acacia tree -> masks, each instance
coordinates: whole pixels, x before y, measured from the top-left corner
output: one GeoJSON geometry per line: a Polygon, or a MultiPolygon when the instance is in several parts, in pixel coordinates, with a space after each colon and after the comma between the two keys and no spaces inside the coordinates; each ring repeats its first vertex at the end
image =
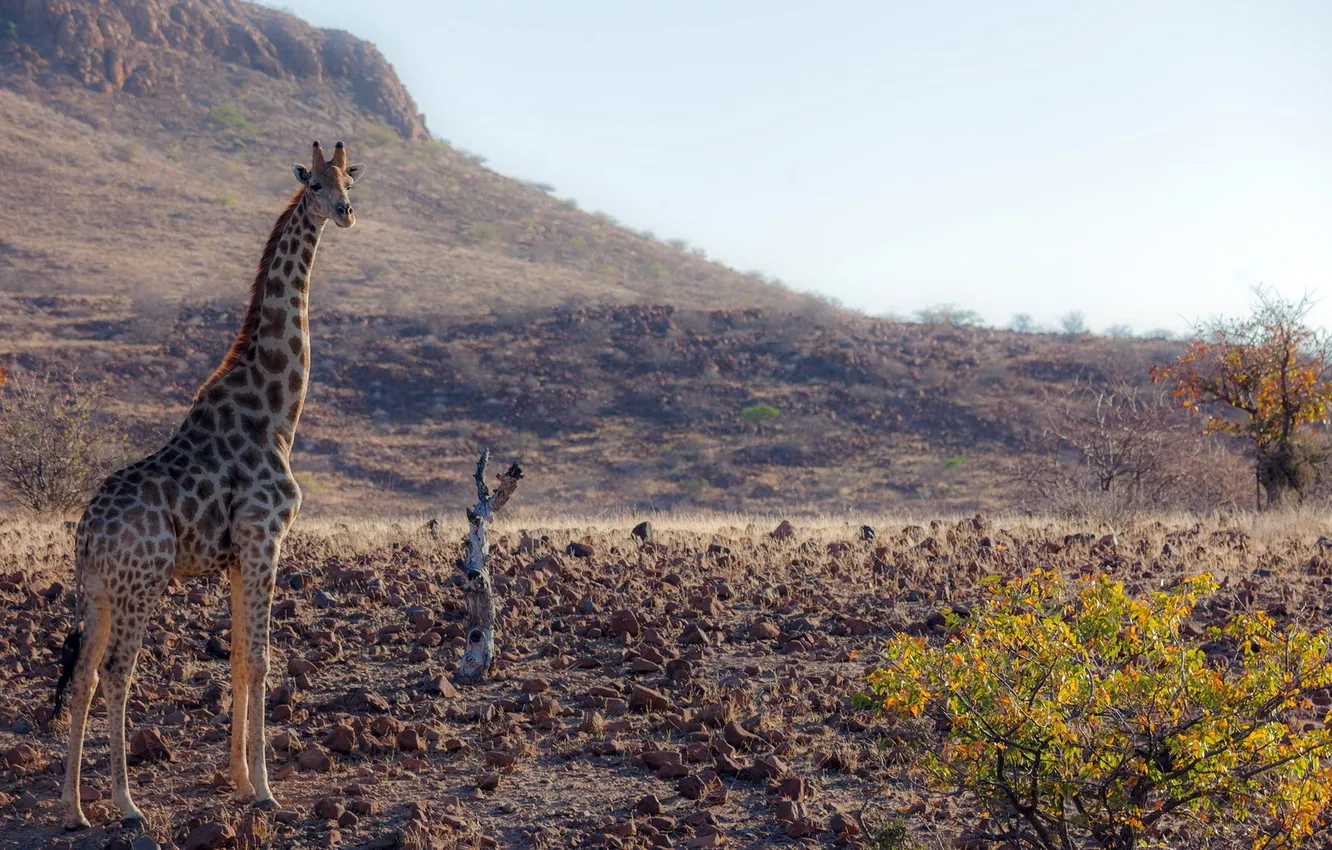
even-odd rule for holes
{"type": "Polygon", "coordinates": [[[1292,497],[1301,498],[1312,482],[1317,458],[1303,438],[1301,426],[1326,420],[1332,393],[1329,369],[1332,365],[1332,341],[1323,330],[1311,328],[1306,322],[1314,303],[1307,295],[1297,301],[1287,301],[1268,288],[1256,287],[1257,301],[1250,316],[1235,320],[1218,319],[1194,328],[1196,336],[1176,363],[1152,368],[1152,380],[1172,384],[1172,393],[1183,407],[1206,416],[1205,433],[1234,435],[1248,441],[1255,467],[1255,481],[1265,494],[1268,507],[1281,505],[1292,497]]]}

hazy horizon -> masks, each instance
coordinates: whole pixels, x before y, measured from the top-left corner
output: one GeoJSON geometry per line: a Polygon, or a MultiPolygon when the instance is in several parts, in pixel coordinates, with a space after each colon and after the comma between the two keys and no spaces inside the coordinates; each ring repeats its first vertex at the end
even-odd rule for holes
{"type": "Polygon", "coordinates": [[[316,25],[341,28],[374,42],[396,68],[436,135],[482,156],[502,174],[553,184],[557,195],[663,238],[680,238],[740,270],[757,270],[871,313],[909,315],[934,304],[952,303],[1000,326],[1021,312],[1048,326],[1069,311],[1082,311],[1090,328],[1182,329],[1192,320],[1245,311],[1257,283],[1294,297],[1309,290],[1323,296],[1313,319],[1332,326],[1332,74],[1332,6],[1312,2],[1123,4],[1073,7],[1052,2],[919,4],[844,2],[814,8],[791,1],[631,4],[601,1],[456,3],[385,0],[368,17],[353,0],[287,0],[283,7],[316,25]]]}

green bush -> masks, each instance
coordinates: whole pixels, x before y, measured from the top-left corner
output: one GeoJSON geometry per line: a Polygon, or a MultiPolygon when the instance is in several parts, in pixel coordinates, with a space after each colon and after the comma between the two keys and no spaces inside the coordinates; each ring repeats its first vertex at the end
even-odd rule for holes
{"type": "Polygon", "coordinates": [[[1036,569],[1026,578],[988,586],[992,597],[972,615],[948,614],[941,644],[903,634],[886,646],[887,667],[868,676],[871,693],[854,702],[900,719],[928,718],[943,740],[922,747],[914,770],[939,794],[962,795],[973,809],[963,840],[1002,842],[1043,850],[1133,850],[1138,847],[1294,847],[1322,828],[1332,791],[1332,767],[1325,763],[1332,740],[1326,708],[1315,708],[1314,699],[1332,684],[1332,636],[1277,624],[1264,613],[1242,613],[1224,625],[1209,627],[1205,646],[1190,618],[1198,601],[1219,587],[1209,575],[1179,580],[1174,587],[1137,600],[1109,576],[1085,580],[1069,594],[1057,576],[1036,569]]]}
{"type": "Polygon", "coordinates": [[[206,121],[220,128],[243,132],[248,132],[254,129],[255,125],[246,118],[234,104],[226,103],[213,108],[206,114],[206,121]]]}
{"type": "Polygon", "coordinates": [[[741,410],[739,415],[742,420],[757,425],[767,424],[777,420],[780,416],[780,411],[777,407],[766,404],[759,404],[746,407],[741,410]]]}

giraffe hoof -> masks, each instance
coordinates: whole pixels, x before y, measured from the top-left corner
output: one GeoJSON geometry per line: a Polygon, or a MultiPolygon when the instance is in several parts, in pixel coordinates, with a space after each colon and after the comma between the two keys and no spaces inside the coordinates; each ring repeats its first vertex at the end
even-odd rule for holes
{"type": "Polygon", "coordinates": [[[84,816],[80,816],[76,821],[68,821],[63,824],[64,831],[68,832],[72,832],[84,830],[90,828],[90,823],[84,816]]]}
{"type": "Polygon", "coordinates": [[[140,815],[125,816],[121,821],[121,825],[124,829],[142,832],[146,831],[147,827],[146,820],[140,815]]]}
{"type": "Polygon", "coordinates": [[[255,808],[264,811],[272,811],[279,808],[279,804],[272,796],[255,800],[251,805],[255,808]]]}

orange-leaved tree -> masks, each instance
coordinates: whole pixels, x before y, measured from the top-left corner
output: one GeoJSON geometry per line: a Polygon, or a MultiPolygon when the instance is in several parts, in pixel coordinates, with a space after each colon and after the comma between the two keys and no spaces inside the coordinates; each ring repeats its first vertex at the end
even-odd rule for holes
{"type": "Polygon", "coordinates": [[[1292,497],[1301,498],[1312,482],[1317,458],[1303,438],[1302,426],[1326,421],[1332,399],[1332,341],[1323,330],[1310,327],[1307,320],[1314,303],[1307,295],[1298,301],[1287,301],[1268,288],[1256,287],[1257,301],[1250,316],[1236,320],[1217,319],[1195,328],[1198,338],[1191,342],[1176,363],[1151,368],[1152,380],[1172,383],[1172,392],[1182,406],[1206,416],[1205,432],[1236,436],[1248,440],[1255,465],[1256,482],[1262,487],[1268,506],[1278,506],[1292,497]]]}

